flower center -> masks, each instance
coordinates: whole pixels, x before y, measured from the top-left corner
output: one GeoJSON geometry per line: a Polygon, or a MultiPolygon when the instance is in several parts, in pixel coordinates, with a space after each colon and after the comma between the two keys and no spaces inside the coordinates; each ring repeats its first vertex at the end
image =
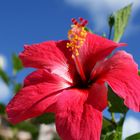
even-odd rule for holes
{"type": "Polygon", "coordinates": [[[83,45],[85,41],[87,33],[87,31],[85,29],[85,25],[87,25],[88,21],[82,18],[79,18],[79,21],[81,22],[79,22],[75,19],[73,17],[72,21],[73,25],[70,27],[72,27],[68,32],[68,38],[70,42],[66,44],[68,45],[66,46],[69,50],[70,51],[72,52],[72,57],[74,60],[77,70],[83,81],[84,82],[86,82],[86,78],[81,64],[78,57],[79,55],[79,50],[83,45]]]}

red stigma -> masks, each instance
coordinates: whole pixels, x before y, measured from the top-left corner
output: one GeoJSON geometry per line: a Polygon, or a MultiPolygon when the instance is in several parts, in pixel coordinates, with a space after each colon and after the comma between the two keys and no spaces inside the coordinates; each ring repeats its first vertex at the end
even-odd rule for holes
{"type": "Polygon", "coordinates": [[[73,19],[71,20],[74,25],[82,26],[83,27],[87,25],[88,23],[89,22],[81,17],[79,17],[79,23],[75,18],[71,18],[73,19]]]}
{"type": "Polygon", "coordinates": [[[75,18],[71,18],[73,19],[71,20],[74,25],[77,25],[78,23],[78,22],[75,18]]]}

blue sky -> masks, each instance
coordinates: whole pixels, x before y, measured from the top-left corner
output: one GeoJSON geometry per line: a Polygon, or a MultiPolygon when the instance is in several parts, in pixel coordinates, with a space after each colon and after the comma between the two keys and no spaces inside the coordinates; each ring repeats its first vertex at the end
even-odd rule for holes
{"type": "MultiPolygon", "coordinates": [[[[89,20],[89,27],[96,31],[96,27],[98,28],[97,32],[101,34],[108,29],[107,22],[103,20],[106,19],[107,15],[102,14],[101,15],[102,11],[94,10],[93,12],[94,14],[88,13],[91,12],[87,10],[88,6],[86,8],[81,5],[77,6],[78,4],[72,5],[69,0],[65,0],[57,1],[59,0],[44,1],[46,0],[38,1],[32,1],[34,0],[26,1],[28,0],[20,1],[16,0],[10,1],[4,0],[6,1],[1,2],[0,7],[0,53],[6,56],[8,60],[8,70],[10,70],[10,62],[9,62],[12,52],[17,52],[18,53],[23,50],[23,44],[29,44],[36,43],[48,40],[52,40],[67,39],[67,32],[70,27],[71,22],[69,20],[73,17],[77,17],[81,16],[89,20]],[[102,19],[104,22],[104,26],[100,28],[99,24],[102,23],[102,19]]],[[[132,15],[124,37],[123,37],[122,41],[128,43],[128,47],[124,48],[129,52],[132,53],[136,61],[136,62],[140,64],[139,45],[138,41],[140,34],[140,20],[139,16],[140,12],[140,8],[132,12],[135,13],[132,15]]],[[[107,14],[111,13],[114,10],[112,9],[106,11],[107,14]]],[[[123,6],[117,6],[120,8],[123,6]]],[[[113,9],[116,10],[116,7],[113,9]]],[[[88,0],[86,1],[92,1],[88,0]]],[[[75,0],[78,1],[80,0],[75,0]]]]}
{"type": "MultiPolygon", "coordinates": [[[[7,66],[6,71],[10,74],[12,73],[11,64],[11,55],[13,52],[20,53],[23,49],[23,45],[26,44],[38,43],[43,41],[52,40],[56,40],[67,39],[67,32],[71,24],[70,20],[74,17],[83,17],[89,21],[88,27],[100,34],[104,32],[108,33],[108,28],[106,19],[109,14],[118,9],[131,2],[133,0],[126,0],[124,3],[120,0],[114,0],[113,2],[110,0],[97,1],[93,0],[43,0],[39,1],[31,0],[27,0],[21,1],[17,0],[7,1],[9,0],[1,1],[0,2],[0,53],[6,57],[7,61],[7,66]]],[[[139,19],[140,11],[140,4],[138,0],[134,0],[134,4],[131,18],[126,31],[123,38],[122,37],[122,42],[128,43],[128,47],[122,48],[131,53],[138,64],[140,65],[140,47],[139,43],[140,31],[140,17],[139,19]]],[[[23,70],[20,74],[20,80],[28,73],[28,70],[23,70]]],[[[134,116],[138,119],[140,116],[138,114],[130,112],[129,114],[134,116]]]]}

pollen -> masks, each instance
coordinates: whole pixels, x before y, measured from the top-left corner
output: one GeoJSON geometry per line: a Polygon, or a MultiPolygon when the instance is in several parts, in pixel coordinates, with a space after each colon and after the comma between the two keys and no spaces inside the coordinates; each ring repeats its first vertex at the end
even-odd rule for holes
{"type": "Polygon", "coordinates": [[[84,18],[79,18],[79,21],[81,22],[79,22],[75,19],[73,17],[72,21],[73,25],[72,25],[70,30],[68,32],[68,38],[70,42],[66,44],[68,45],[66,46],[69,50],[70,51],[72,52],[72,58],[78,56],[79,54],[79,48],[81,48],[84,44],[86,38],[87,32],[85,29],[85,25],[88,23],[87,20],[83,19],[84,18]]]}

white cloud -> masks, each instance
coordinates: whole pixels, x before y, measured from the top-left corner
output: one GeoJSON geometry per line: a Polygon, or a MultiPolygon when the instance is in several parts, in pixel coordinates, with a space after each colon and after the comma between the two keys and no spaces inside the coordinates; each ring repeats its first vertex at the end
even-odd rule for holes
{"type": "MultiPolygon", "coordinates": [[[[140,0],[65,0],[66,3],[76,7],[79,7],[84,9],[88,12],[92,19],[95,24],[95,27],[96,31],[100,31],[104,29],[107,25],[107,17],[113,12],[133,2],[133,9],[132,14],[134,15],[138,9],[139,7],[140,9],[140,0]]],[[[133,27],[132,22],[132,20],[129,26],[131,28],[133,27]]]]}
{"type": "MultiPolygon", "coordinates": [[[[0,103],[7,103],[8,100],[10,96],[10,93],[9,89],[5,83],[1,80],[1,77],[0,79],[0,103]]],[[[4,56],[0,54],[0,68],[5,69],[6,67],[6,58],[4,56]]]]}
{"type": "Polygon", "coordinates": [[[123,139],[129,136],[138,132],[140,132],[140,120],[134,117],[130,116],[127,118],[126,119],[124,123],[123,130],[123,139]]]}
{"type": "Polygon", "coordinates": [[[8,100],[11,95],[10,94],[9,88],[7,86],[0,78],[0,103],[7,103],[8,100]]]}
{"type": "Polygon", "coordinates": [[[6,67],[6,58],[2,55],[0,53],[0,68],[5,69],[6,67]]]}

